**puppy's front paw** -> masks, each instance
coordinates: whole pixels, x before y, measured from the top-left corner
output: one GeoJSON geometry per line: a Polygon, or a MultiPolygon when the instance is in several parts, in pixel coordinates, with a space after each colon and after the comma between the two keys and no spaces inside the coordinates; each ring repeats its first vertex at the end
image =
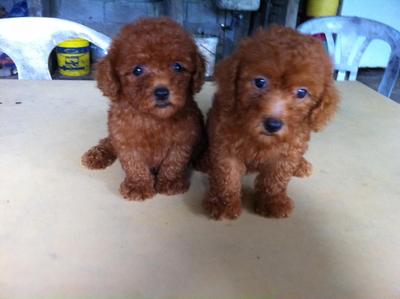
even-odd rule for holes
{"type": "Polygon", "coordinates": [[[185,176],[184,178],[180,178],[172,181],[159,178],[156,184],[155,188],[157,192],[162,194],[169,195],[181,194],[187,192],[190,186],[190,181],[185,176]]]}
{"type": "Polygon", "coordinates": [[[285,194],[280,194],[275,196],[269,197],[265,195],[260,195],[260,196],[256,194],[255,211],[259,214],[265,217],[274,218],[287,218],[293,209],[294,205],[292,199],[285,194]]]}
{"type": "Polygon", "coordinates": [[[97,145],[88,150],[82,157],[81,159],[81,163],[85,166],[90,169],[103,169],[110,165],[115,161],[116,157],[115,155],[102,146],[101,145],[97,145]]]}
{"type": "Polygon", "coordinates": [[[133,201],[142,201],[152,197],[157,193],[151,184],[144,185],[146,184],[138,184],[125,179],[123,183],[121,183],[120,188],[120,192],[123,197],[128,200],[133,201]]]}
{"type": "Polygon", "coordinates": [[[240,198],[234,199],[225,200],[216,196],[208,195],[203,201],[203,208],[207,211],[211,218],[218,220],[224,219],[236,219],[240,216],[241,212],[241,203],[240,198]]]}
{"type": "Polygon", "coordinates": [[[307,177],[311,175],[312,173],[312,164],[303,158],[302,159],[298,167],[294,173],[294,176],[299,177],[307,177]]]}

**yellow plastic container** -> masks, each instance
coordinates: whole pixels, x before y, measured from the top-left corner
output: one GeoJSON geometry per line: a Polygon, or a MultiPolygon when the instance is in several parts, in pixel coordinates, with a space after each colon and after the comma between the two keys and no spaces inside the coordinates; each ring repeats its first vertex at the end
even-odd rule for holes
{"type": "Polygon", "coordinates": [[[57,59],[60,74],[66,76],[84,76],[90,74],[90,52],[89,41],[82,39],[73,39],[62,42],[56,47],[57,59]]]}
{"type": "Polygon", "coordinates": [[[312,17],[331,16],[335,16],[337,13],[338,8],[339,4],[339,0],[308,0],[307,3],[307,7],[306,12],[307,16],[312,17]]]}

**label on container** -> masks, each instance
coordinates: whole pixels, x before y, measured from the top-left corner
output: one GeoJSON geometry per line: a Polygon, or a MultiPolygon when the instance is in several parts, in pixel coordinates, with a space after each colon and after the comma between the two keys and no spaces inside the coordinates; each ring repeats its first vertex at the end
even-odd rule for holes
{"type": "Polygon", "coordinates": [[[66,76],[82,76],[86,75],[90,73],[90,56],[89,47],[71,48],[57,47],[56,51],[57,53],[57,59],[59,67],[60,74],[66,76]]]}

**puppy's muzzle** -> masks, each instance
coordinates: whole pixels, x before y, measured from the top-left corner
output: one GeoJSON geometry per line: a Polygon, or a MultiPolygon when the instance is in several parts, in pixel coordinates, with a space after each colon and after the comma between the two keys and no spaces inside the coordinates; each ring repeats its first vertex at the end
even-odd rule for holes
{"type": "Polygon", "coordinates": [[[154,91],[155,98],[156,104],[159,107],[165,107],[169,105],[169,95],[170,93],[168,89],[164,87],[157,87],[154,91]]]}
{"type": "Polygon", "coordinates": [[[278,119],[270,117],[270,118],[265,119],[263,125],[265,129],[268,133],[275,133],[281,130],[284,124],[280,119],[278,119]]]}

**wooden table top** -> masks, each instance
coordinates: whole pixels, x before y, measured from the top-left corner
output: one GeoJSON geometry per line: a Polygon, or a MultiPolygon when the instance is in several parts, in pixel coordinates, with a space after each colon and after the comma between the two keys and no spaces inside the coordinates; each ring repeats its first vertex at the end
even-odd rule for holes
{"type": "MultiPolygon", "coordinates": [[[[107,100],[101,96],[93,81],[32,81],[0,80],[0,298],[30,297],[45,298],[77,297],[194,298],[325,298],[400,298],[400,106],[358,82],[336,83],[342,95],[342,102],[335,120],[321,133],[313,135],[307,157],[314,165],[314,174],[308,179],[293,178],[289,186],[289,194],[295,201],[296,207],[290,218],[281,220],[263,218],[255,214],[248,203],[239,220],[218,222],[207,219],[200,204],[207,187],[206,177],[199,173],[194,173],[191,189],[184,195],[168,197],[159,196],[141,203],[124,201],[117,191],[124,175],[118,162],[104,171],[90,171],[80,165],[81,154],[106,134],[107,100]]],[[[197,98],[203,110],[209,108],[214,86],[208,82],[197,98]]],[[[253,177],[244,178],[246,189],[250,188],[253,177]]]]}

